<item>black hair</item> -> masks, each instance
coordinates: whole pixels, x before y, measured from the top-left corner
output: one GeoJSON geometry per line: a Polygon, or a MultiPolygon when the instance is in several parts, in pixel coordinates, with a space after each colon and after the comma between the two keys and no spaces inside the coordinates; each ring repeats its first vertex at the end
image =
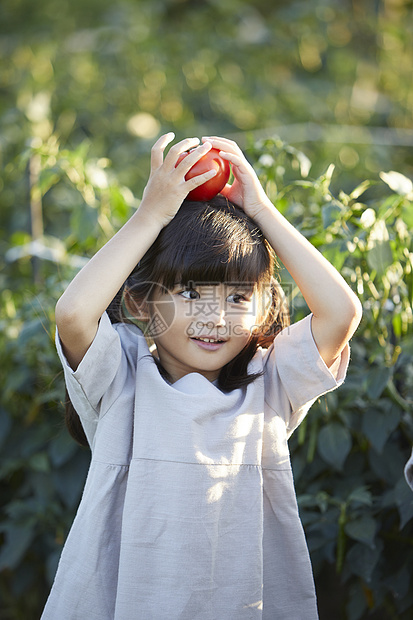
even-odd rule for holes
{"type": "MultiPolygon", "coordinates": [[[[221,194],[207,202],[196,202],[185,200],[176,215],[162,231],[128,278],[107,309],[111,323],[131,322],[125,310],[124,298],[126,293],[132,300],[137,308],[152,295],[154,285],[172,290],[176,284],[232,282],[254,284],[258,291],[266,289],[270,294],[271,300],[266,311],[243,350],[219,372],[218,386],[223,392],[246,386],[260,375],[248,373],[248,365],[259,346],[268,347],[278,332],[289,323],[288,311],[282,290],[274,276],[276,261],[273,250],[256,224],[242,209],[231,203],[221,194]]],[[[87,441],[77,415],[69,399],[66,408],[66,423],[71,434],[80,444],[87,445],[87,441]]],[[[163,377],[168,381],[168,375],[159,360],[153,358],[163,377]]]]}

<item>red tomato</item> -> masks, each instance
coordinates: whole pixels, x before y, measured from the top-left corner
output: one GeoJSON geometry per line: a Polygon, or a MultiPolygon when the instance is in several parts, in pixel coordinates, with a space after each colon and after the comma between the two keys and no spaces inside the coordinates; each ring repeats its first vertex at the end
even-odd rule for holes
{"type": "MultiPolygon", "coordinates": [[[[211,149],[207,154],[202,157],[199,161],[195,163],[185,176],[186,181],[187,180],[204,173],[214,168],[217,170],[217,174],[211,179],[196,188],[190,192],[187,197],[189,200],[200,201],[207,201],[213,197],[221,191],[229,180],[230,172],[230,163],[219,156],[219,150],[215,149],[211,149]]],[[[181,154],[178,159],[176,166],[188,155],[190,151],[181,154]]]]}

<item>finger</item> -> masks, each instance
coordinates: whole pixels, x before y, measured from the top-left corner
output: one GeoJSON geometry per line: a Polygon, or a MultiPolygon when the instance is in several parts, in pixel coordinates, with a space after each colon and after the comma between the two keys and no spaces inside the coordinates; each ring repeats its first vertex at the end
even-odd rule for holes
{"type": "Polygon", "coordinates": [[[227,184],[222,188],[223,189],[219,192],[225,197],[229,197],[230,191],[231,193],[232,185],[228,184],[227,184]]]}
{"type": "Polygon", "coordinates": [[[244,157],[233,153],[227,152],[229,151],[220,150],[219,154],[221,158],[226,160],[230,162],[232,164],[237,167],[241,167],[242,165],[246,163],[246,161],[244,157]]]}
{"type": "Polygon", "coordinates": [[[209,143],[205,143],[193,149],[187,156],[182,159],[176,167],[185,175],[192,168],[194,164],[202,158],[213,146],[209,143]]]}
{"type": "Polygon", "coordinates": [[[163,154],[166,147],[175,138],[175,134],[173,132],[169,132],[160,137],[153,146],[151,150],[151,169],[152,171],[158,168],[162,165],[163,161],[163,154]]]}
{"type": "Polygon", "coordinates": [[[170,149],[165,159],[166,169],[173,169],[177,162],[178,157],[184,152],[196,148],[199,144],[200,140],[197,138],[186,138],[175,145],[170,149]]]}
{"type": "Polygon", "coordinates": [[[240,149],[236,142],[233,141],[226,138],[221,137],[217,136],[211,136],[207,137],[202,137],[202,143],[207,141],[212,143],[213,147],[219,150],[230,150],[233,152],[240,152],[240,149]]]}
{"type": "Polygon", "coordinates": [[[192,178],[185,182],[185,187],[188,193],[199,186],[213,178],[217,173],[217,169],[212,169],[207,172],[196,176],[192,178]]]}

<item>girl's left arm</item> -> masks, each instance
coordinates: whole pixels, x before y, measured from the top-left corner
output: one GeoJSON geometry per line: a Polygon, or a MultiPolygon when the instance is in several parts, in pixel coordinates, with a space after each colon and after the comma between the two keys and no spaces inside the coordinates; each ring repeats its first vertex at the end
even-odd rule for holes
{"type": "Polygon", "coordinates": [[[234,184],[226,186],[222,192],[229,200],[242,207],[261,229],[270,244],[300,289],[313,315],[312,324],[312,332],[320,354],[327,366],[331,366],[338,357],[355,331],[361,319],[362,310],[360,301],[339,273],[307,239],[289,223],[271,202],[265,193],[253,169],[235,143],[225,138],[207,138],[213,147],[221,150],[220,155],[231,163],[234,176],[234,184]]]}

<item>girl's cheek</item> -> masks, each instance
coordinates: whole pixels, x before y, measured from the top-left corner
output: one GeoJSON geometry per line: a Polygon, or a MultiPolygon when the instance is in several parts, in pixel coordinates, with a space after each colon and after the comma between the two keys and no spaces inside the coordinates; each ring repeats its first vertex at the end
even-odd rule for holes
{"type": "Polygon", "coordinates": [[[152,303],[152,318],[156,318],[160,320],[167,325],[171,326],[176,316],[176,309],[174,301],[171,299],[159,302],[152,303]]]}
{"type": "Polygon", "coordinates": [[[242,319],[241,323],[245,330],[251,333],[254,327],[256,326],[258,322],[258,318],[256,314],[251,312],[246,315],[246,316],[242,317],[242,319]]]}

